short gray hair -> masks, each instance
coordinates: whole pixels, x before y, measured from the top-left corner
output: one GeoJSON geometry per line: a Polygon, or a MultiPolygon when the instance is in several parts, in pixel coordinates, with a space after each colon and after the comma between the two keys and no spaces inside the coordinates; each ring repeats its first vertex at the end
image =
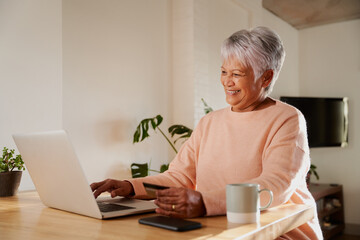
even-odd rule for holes
{"type": "Polygon", "coordinates": [[[285,56],[285,51],[281,40],[278,34],[266,27],[257,27],[251,30],[241,30],[233,34],[222,43],[221,50],[221,55],[223,60],[224,60],[234,57],[247,66],[252,68],[255,75],[255,79],[259,78],[266,70],[271,69],[273,70],[273,78],[271,84],[265,89],[267,95],[270,94],[279,75],[285,56]]]}

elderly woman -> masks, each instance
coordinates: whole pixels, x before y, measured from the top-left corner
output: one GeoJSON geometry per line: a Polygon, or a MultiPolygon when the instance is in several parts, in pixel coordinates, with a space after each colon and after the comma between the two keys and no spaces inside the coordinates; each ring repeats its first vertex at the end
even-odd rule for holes
{"type": "MultiPolygon", "coordinates": [[[[285,55],[282,43],[278,35],[266,27],[258,27],[250,31],[242,30],[237,32],[225,40],[221,48],[221,53],[223,61],[221,68],[221,80],[229,107],[210,113],[201,119],[189,140],[185,142],[165,173],[144,178],[122,181],[109,179],[98,183],[93,183],[91,187],[96,197],[105,191],[111,192],[111,196],[131,196],[139,198],[146,198],[146,192],[141,182],[172,186],[165,190],[158,190],[156,203],[159,207],[156,211],[161,214],[170,216],[186,218],[208,215],[220,215],[226,213],[226,185],[230,183],[257,183],[263,188],[267,188],[273,191],[274,197],[272,206],[289,203],[315,204],[306,184],[305,177],[310,165],[309,152],[306,129],[306,125],[303,115],[296,109],[268,96],[277,80],[285,55]]],[[[282,239],[322,239],[321,232],[315,213],[315,218],[311,221],[284,235],[282,239]]],[[[265,193],[261,198],[262,206],[269,200],[265,193]]]]}

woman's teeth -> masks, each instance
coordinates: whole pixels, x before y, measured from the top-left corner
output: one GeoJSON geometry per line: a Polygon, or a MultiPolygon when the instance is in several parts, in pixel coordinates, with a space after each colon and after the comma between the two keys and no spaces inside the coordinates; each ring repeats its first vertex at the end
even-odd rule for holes
{"type": "Polygon", "coordinates": [[[240,92],[240,90],[230,91],[229,89],[227,92],[230,94],[234,94],[240,92]]]}

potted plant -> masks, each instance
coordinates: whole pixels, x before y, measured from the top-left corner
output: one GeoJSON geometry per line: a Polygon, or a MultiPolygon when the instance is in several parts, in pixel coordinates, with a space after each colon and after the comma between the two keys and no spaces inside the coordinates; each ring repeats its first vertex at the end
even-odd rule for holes
{"type": "MultiPolygon", "coordinates": [[[[173,149],[176,154],[178,152],[175,147],[175,143],[181,138],[185,139],[189,138],[193,130],[183,125],[173,125],[168,128],[168,131],[172,139],[176,134],[180,136],[172,142],[169,138],[160,127],[159,127],[163,120],[163,118],[160,114],[155,117],[153,118],[147,118],[141,121],[137,127],[133,137],[133,143],[141,142],[150,136],[149,134],[149,130],[152,129],[155,131],[159,131],[173,149]]],[[[160,166],[160,171],[150,169],[150,164],[146,163],[142,164],[134,163],[131,166],[132,177],[135,178],[140,177],[144,177],[148,175],[150,171],[161,173],[168,169],[169,164],[164,164],[160,166]]]]}
{"type": "MultiPolygon", "coordinates": [[[[163,120],[163,117],[160,115],[155,116],[157,117],[151,118],[143,119],[137,127],[133,137],[133,143],[141,142],[150,136],[148,131],[152,128],[156,132],[157,129],[167,141],[175,152],[177,154],[177,150],[175,147],[176,142],[181,139],[187,140],[192,134],[193,130],[183,125],[177,124],[173,125],[168,128],[168,131],[171,137],[167,137],[163,130],[159,127],[163,120]],[[178,136],[173,142],[169,139],[173,139],[176,134],[178,136]]],[[[150,171],[161,173],[167,170],[170,164],[164,164],[160,166],[160,171],[150,169],[150,164],[146,163],[142,164],[134,163],[131,166],[132,178],[144,177],[148,175],[150,171]]],[[[206,102],[202,99],[201,99],[204,105],[204,110],[205,115],[214,110],[208,106],[206,102]]]]}
{"type": "Polygon", "coordinates": [[[312,174],[314,174],[317,180],[319,180],[319,176],[316,170],[317,166],[316,168],[316,165],[312,164],[311,165],[306,177],[306,182],[309,189],[310,179],[312,174]]]}
{"type": "Polygon", "coordinates": [[[9,150],[8,148],[4,147],[2,157],[0,157],[0,197],[12,196],[16,193],[20,183],[22,174],[22,170],[25,170],[24,163],[20,154],[15,156],[15,150],[13,149],[9,150]]]}

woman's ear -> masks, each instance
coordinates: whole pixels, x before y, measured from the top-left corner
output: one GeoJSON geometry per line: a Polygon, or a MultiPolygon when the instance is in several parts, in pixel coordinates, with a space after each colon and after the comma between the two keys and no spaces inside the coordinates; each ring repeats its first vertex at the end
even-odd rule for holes
{"type": "Polygon", "coordinates": [[[266,88],[267,87],[269,86],[273,78],[273,74],[274,74],[272,69],[269,69],[265,71],[262,76],[262,87],[266,88]]]}

